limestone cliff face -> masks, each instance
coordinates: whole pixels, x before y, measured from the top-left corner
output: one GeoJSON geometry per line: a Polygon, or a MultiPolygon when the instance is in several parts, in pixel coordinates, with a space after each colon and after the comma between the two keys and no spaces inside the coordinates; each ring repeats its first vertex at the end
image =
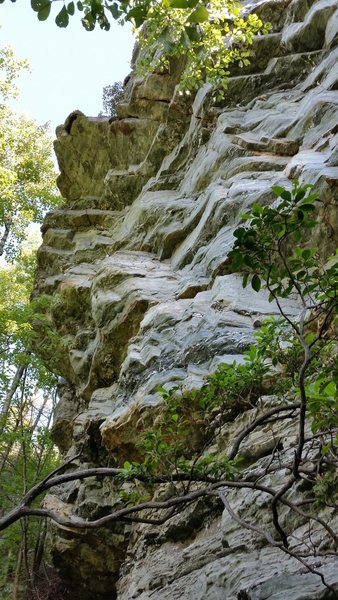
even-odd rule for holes
{"type": "MultiPolygon", "coordinates": [[[[224,107],[211,107],[208,86],[200,90],[192,106],[174,92],[181,68],[173,63],[170,74],[154,74],[141,81],[133,75],[127,85],[125,103],[120,106],[117,119],[88,118],[77,111],[57,131],[55,147],[61,171],[59,186],[66,201],[63,209],[48,213],[43,226],[43,244],[40,249],[35,293],[55,296],[50,322],[60,337],[60,357],[45,356],[46,363],[57,361],[60,400],[54,419],[53,438],[67,457],[80,453],[78,467],[112,465],[137,455],[136,437],[159,402],[157,386],[196,388],[218,364],[240,358],[261,318],[278,312],[265,296],[242,289],[240,277],[227,274],[227,257],[240,216],[253,202],[267,203],[273,200],[271,185],[288,185],[292,178],[314,183],[322,198],[321,227],[315,232],[322,251],[327,253],[337,245],[337,214],[334,203],[338,191],[338,0],[269,0],[256,3],[255,11],[274,24],[273,33],[255,40],[251,67],[231,77],[224,107]]],[[[161,527],[120,523],[101,530],[79,532],[53,527],[52,556],[74,599],[162,600],[187,599],[311,600],[327,597],[320,579],[249,531],[243,531],[213,500],[190,507],[161,527]]],[[[73,483],[58,490],[45,501],[64,513],[93,518],[104,515],[118,505],[112,484],[104,479],[73,483]]],[[[287,452],[297,434],[287,422],[259,430],[248,441],[247,454],[256,469],[276,447],[276,436],[287,452]]],[[[259,506],[260,518],[268,520],[265,497],[238,491],[228,496],[238,513],[256,519],[259,506]]],[[[220,436],[217,445],[226,449],[236,433],[257,414],[255,408],[237,418],[220,436]]],[[[331,583],[338,583],[337,566],[329,557],[321,566],[331,583]]],[[[301,536],[304,523],[295,521],[293,530],[301,536]]],[[[274,400],[262,398],[261,407],[274,400]]]]}

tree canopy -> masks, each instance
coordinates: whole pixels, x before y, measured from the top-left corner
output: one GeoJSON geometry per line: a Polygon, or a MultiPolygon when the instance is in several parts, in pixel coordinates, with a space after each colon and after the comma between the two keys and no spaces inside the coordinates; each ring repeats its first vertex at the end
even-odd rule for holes
{"type": "MultiPolygon", "coordinates": [[[[218,91],[219,98],[223,95],[230,66],[234,63],[243,66],[248,65],[250,53],[249,48],[253,41],[253,36],[269,32],[270,27],[268,23],[264,23],[257,15],[246,9],[236,0],[146,0],[83,0],[75,2],[63,2],[61,9],[56,14],[55,21],[57,26],[63,28],[68,26],[71,17],[79,16],[85,30],[92,31],[97,25],[108,32],[114,20],[122,25],[127,22],[131,22],[136,32],[141,51],[137,67],[143,73],[158,69],[163,70],[169,67],[169,56],[184,56],[185,64],[180,84],[181,90],[194,91],[205,82],[212,84],[218,91]]],[[[48,19],[56,3],[51,0],[31,0],[31,6],[40,21],[48,19]]]]}
{"type": "Polygon", "coordinates": [[[55,184],[56,175],[53,163],[51,142],[46,125],[40,126],[24,115],[18,114],[8,105],[8,101],[16,97],[17,93],[16,80],[21,71],[28,68],[28,61],[17,59],[11,47],[0,48],[0,225],[2,229],[0,241],[0,256],[5,253],[7,259],[13,258],[18,251],[20,243],[25,238],[25,228],[33,221],[37,222],[41,221],[45,210],[59,202],[59,197],[55,184]]]}

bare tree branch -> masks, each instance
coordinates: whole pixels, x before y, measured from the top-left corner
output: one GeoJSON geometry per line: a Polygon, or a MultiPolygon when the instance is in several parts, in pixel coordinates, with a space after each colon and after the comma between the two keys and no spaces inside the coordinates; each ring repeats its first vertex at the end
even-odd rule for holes
{"type": "Polygon", "coordinates": [[[281,412],[288,411],[294,412],[296,409],[300,408],[300,402],[280,407],[276,407],[268,411],[256,419],[246,428],[238,435],[228,456],[229,460],[233,460],[236,456],[239,450],[241,444],[244,439],[253,431],[259,426],[272,416],[281,412]]]}
{"type": "Polygon", "coordinates": [[[309,565],[303,558],[280,543],[274,540],[269,532],[255,525],[253,525],[242,519],[233,511],[223,492],[220,489],[217,493],[218,497],[219,496],[232,519],[244,528],[248,529],[255,532],[264,537],[268,542],[271,545],[278,548],[285,553],[292,557],[298,561],[310,572],[315,575],[319,576],[324,586],[332,592],[336,594],[336,591],[331,585],[327,583],[322,573],[318,571],[309,565]]]}

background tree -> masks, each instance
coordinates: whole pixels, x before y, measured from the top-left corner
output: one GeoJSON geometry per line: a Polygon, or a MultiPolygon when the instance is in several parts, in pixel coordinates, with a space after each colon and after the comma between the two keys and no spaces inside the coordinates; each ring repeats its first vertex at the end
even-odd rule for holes
{"type": "MultiPolygon", "coordinates": [[[[39,126],[27,117],[18,114],[8,106],[8,102],[17,96],[16,80],[21,70],[28,68],[27,62],[16,58],[13,50],[7,47],[0,50],[0,252],[9,262],[3,260],[0,270],[0,480],[1,514],[11,509],[34,483],[55,467],[58,458],[50,440],[48,428],[55,397],[56,377],[47,371],[33,351],[34,334],[31,324],[34,319],[44,319],[40,304],[29,302],[33,286],[36,252],[39,240],[28,236],[27,226],[33,221],[38,222],[42,220],[45,210],[58,204],[60,200],[55,188],[55,175],[52,157],[52,145],[47,126],[39,126]]],[[[19,526],[3,534],[0,540],[0,595],[2,599],[22,597],[22,590],[35,589],[39,582],[41,570],[46,529],[45,524],[23,520],[19,526]]]]}
{"type": "MultiPolygon", "coordinates": [[[[11,509],[34,483],[43,477],[55,467],[58,458],[50,439],[48,430],[55,399],[56,377],[47,371],[39,359],[32,351],[33,331],[31,325],[32,319],[39,316],[38,307],[31,304],[29,299],[33,284],[37,240],[28,244],[26,239],[26,249],[20,251],[14,262],[2,268],[0,274],[0,473],[1,514],[11,509]]],[[[0,578],[0,595],[4,600],[8,597],[19,598],[22,590],[34,589],[39,581],[46,529],[45,524],[23,520],[21,524],[2,536],[0,540],[1,557],[0,578]]]]}
{"type": "Polygon", "coordinates": [[[48,126],[40,126],[25,116],[18,114],[8,106],[8,100],[13,99],[17,95],[16,80],[22,69],[28,69],[27,61],[16,59],[13,50],[8,47],[0,50],[0,68],[1,72],[0,87],[0,226],[1,230],[0,245],[0,256],[5,253],[7,259],[14,258],[25,235],[25,228],[32,222],[41,222],[43,215],[47,208],[57,205],[60,201],[55,184],[56,175],[53,164],[51,142],[48,132],[48,126]]]}
{"type": "Polygon", "coordinates": [[[123,94],[123,86],[122,82],[116,82],[111,85],[105,86],[103,89],[102,101],[103,103],[103,112],[99,115],[108,115],[112,117],[116,117],[117,113],[116,109],[118,105],[122,100],[123,94]]]}

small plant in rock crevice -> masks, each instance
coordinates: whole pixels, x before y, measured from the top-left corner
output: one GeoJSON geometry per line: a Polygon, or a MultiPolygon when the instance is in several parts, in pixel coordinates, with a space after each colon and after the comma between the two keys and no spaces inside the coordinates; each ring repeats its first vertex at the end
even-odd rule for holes
{"type": "Polygon", "coordinates": [[[192,480],[199,478],[215,478],[225,476],[232,480],[238,473],[238,460],[229,460],[225,453],[207,450],[224,423],[232,420],[245,409],[254,407],[260,395],[264,390],[264,376],[269,372],[269,367],[260,356],[256,345],[252,345],[244,355],[244,364],[221,364],[214,373],[207,377],[205,383],[200,389],[186,390],[177,385],[167,390],[163,387],[158,390],[164,405],[155,418],[151,429],[147,430],[137,447],[144,458],[143,462],[124,462],[120,477],[124,480],[133,479],[137,474],[151,478],[164,473],[189,474],[192,480]]]}

